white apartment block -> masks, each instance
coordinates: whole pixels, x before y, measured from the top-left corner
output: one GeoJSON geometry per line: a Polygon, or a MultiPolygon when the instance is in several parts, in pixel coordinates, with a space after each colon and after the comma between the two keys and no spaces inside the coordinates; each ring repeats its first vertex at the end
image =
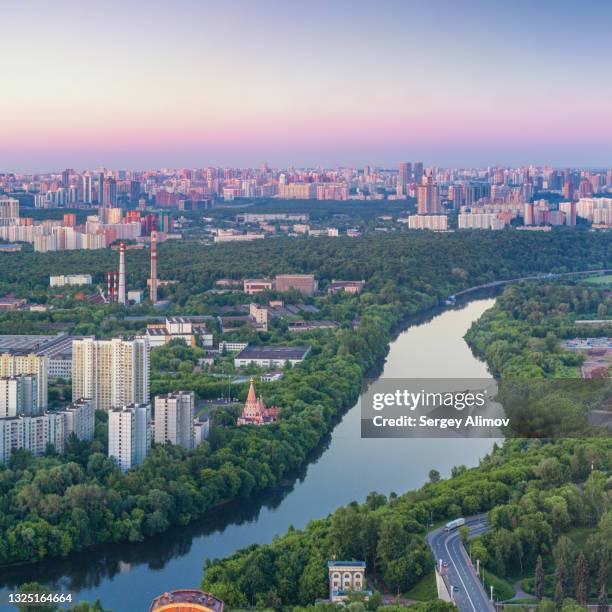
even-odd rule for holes
{"type": "Polygon", "coordinates": [[[75,402],[62,410],[59,414],[63,415],[64,421],[64,434],[66,441],[72,432],[80,440],[92,440],[95,432],[95,408],[93,400],[84,398],[75,402]]]}
{"type": "Polygon", "coordinates": [[[0,418],[9,418],[24,415],[38,415],[37,379],[36,375],[27,374],[29,375],[22,375],[0,378],[0,418]]]}
{"type": "Polygon", "coordinates": [[[18,354],[4,353],[0,355],[0,378],[12,377],[22,375],[35,375],[37,387],[36,394],[36,403],[39,410],[45,410],[48,404],[48,358],[43,355],[37,355],[33,353],[23,354],[18,354]]]}
{"type": "Polygon", "coordinates": [[[142,463],[148,454],[151,446],[151,407],[147,404],[132,405],[113,408],[108,412],[108,455],[115,458],[120,469],[125,472],[142,463]]]}
{"type": "Polygon", "coordinates": [[[460,213],[458,216],[458,229],[484,229],[499,230],[504,228],[506,224],[504,220],[498,217],[498,215],[494,213],[460,213]]]}
{"type": "Polygon", "coordinates": [[[580,198],[576,205],[576,212],[577,216],[587,219],[588,221],[595,222],[594,218],[596,211],[611,210],[612,208],[612,198],[604,197],[599,198],[580,198]]]}
{"type": "Polygon", "coordinates": [[[149,375],[150,369],[149,356],[150,350],[149,341],[144,335],[127,340],[117,338],[109,340],[96,340],[93,336],[73,341],[72,370],[72,380],[73,402],[82,398],[92,398],[97,410],[109,410],[114,407],[132,404],[149,404],[149,375]]]}
{"type": "Polygon", "coordinates": [[[19,224],[19,202],[17,199],[6,197],[0,197],[0,226],[15,226],[19,224]]]}
{"type": "Polygon", "coordinates": [[[409,229],[424,229],[436,231],[446,231],[448,228],[448,219],[446,215],[439,214],[441,215],[412,215],[408,217],[408,225],[409,229]]]}
{"type": "Polygon", "coordinates": [[[14,451],[21,449],[29,450],[35,456],[42,456],[47,449],[48,445],[53,445],[58,453],[64,451],[64,417],[59,413],[46,413],[38,416],[20,416],[8,418],[0,418],[0,463],[7,463],[14,451]]]}
{"type": "Polygon", "coordinates": [[[194,447],[194,430],[195,396],[194,392],[179,391],[175,393],[155,397],[154,406],[154,421],[155,443],[160,444],[171,443],[189,449],[194,447]]]}

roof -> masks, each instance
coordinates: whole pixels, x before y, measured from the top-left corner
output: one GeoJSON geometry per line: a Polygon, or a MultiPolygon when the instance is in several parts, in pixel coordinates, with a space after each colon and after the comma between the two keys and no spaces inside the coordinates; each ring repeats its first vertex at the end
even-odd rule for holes
{"type": "Polygon", "coordinates": [[[255,346],[249,345],[243,349],[236,355],[235,359],[257,359],[292,360],[303,360],[310,350],[311,346],[255,346]]]}
{"type": "Polygon", "coordinates": [[[328,567],[361,567],[366,568],[366,561],[359,561],[337,560],[328,560],[328,567]]]}
{"type": "Polygon", "coordinates": [[[71,336],[64,333],[55,335],[0,335],[0,353],[21,354],[27,354],[34,353],[37,355],[45,355],[51,358],[63,357],[67,358],[72,356],[72,344],[73,340],[81,339],[81,336],[71,336]]]}
{"type": "Polygon", "coordinates": [[[196,605],[208,608],[216,612],[222,612],[224,605],[223,601],[211,594],[195,589],[180,589],[164,593],[153,600],[148,612],[154,612],[156,609],[173,604],[189,604],[196,605]]]}

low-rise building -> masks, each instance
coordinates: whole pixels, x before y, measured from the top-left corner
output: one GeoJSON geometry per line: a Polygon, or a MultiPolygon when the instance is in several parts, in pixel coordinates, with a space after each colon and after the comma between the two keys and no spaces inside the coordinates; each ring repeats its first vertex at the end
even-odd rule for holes
{"type": "Polygon", "coordinates": [[[366,592],[366,581],[365,577],[366,569],[366,563],[363,561],[353,561],[331,560],[328,563],[329,589],[329,597],[332,603],[345,601],[352,594],[366,592]]]}
{"type": "Polygon", "coordinates": [[[296,290],[305,295],[312,296],[317,291],[318,285],[313,274],[281,274],[275,276],[274,289],[280,292],[285,292],[291,290],[296,290]]]}
{"type": "Polygon", "coordinates": [[[237,354],[234,359],[234,365],[238,368],[254,364],[261,367],[282,367],[287,363],[294,365],[303,361],[311,350],[311,346],[253,346],[249,345],[237,354]]]}
{"type": "Polygon", "coordinates": [[[92,276],[89,274],[74,274],[70,275],[58,275],[49,277],[51,287],[60,287],[72,285],[75,286],[84,285],[88,285],[92,284],[92,276]]]}
{"type": "Polygon", "coordinates": [[[196,324],[184,317],[168,317],[164,323],[147,325],[147,329],[146,334],[149,340],[150,347],[155,348],[177,339],[182,340],[189,346],[195,347],[197,344],[197,337],[199,337],[201,342],[204,347],[211,347],[213,344],[213,335],[209,332],[204,324],[196,324]]]}
{"type": "Polygon", "coordinates": [[[328,293],[334,293],[340,291],[344,291],[348,293],[355,294],[360,293],[365,285],[365,280],[360,280],[356,281],[350,280],[336,280],[334,278],[328,287],[328,293]]]}
{"type": "Polygon", "coordinates": [[[339,326],[336,322],[325,320],[301,320],[297,321],[293,321],[288,324],[288,331],[293,333],[298,332],[318,330],[326,330],[335,329],[339,326]]]}
{"type": "Polygon", "coordinates": [[[243,282],[243,289],[246,294],[251,295],[265,291],[271,291],[273,288],[273,283],[272,279],[245,279],[243,282]]]}

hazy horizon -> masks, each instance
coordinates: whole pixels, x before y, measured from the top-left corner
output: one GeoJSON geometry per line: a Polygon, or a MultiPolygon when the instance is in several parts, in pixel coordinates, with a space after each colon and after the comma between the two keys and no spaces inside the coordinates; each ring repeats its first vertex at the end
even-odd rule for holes
{"type": "Polygon", "coordinates": [[[276,0],[216,2],[194,0],[110,2],[28,0],[4,7],[0,52],[5,59],[0,110],[0,172],[41,172],[64,168],[141,168],[223,166],[258,166],[265,160],[273,167],[393,165],[415,158],[440,167],[535,164],[559,167],[606,167],[612,165],[612,83],[606,78],[612,53],[612,4],[603,1],[549,0],[506,3],[401,0],[289,3],[276,0]]]}

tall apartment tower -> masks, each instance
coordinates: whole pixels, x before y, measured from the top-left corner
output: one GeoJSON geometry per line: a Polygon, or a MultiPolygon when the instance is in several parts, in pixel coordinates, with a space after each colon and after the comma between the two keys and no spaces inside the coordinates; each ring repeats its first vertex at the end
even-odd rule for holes
{"type": "Polygon", "coordinates": [[[84,203],[89,204],[93,203],[93,192],[92,177],[90,173],[85,173],[82,177],[82,198],[84,203]]]}
{"type": "Polygon", "coordinates": [[[407,191],[407,185],[411,182],[412,178],[412,163],[408,162],[401,162],[399,165],[399,170],[397,187],[398,195],[406,195],[407,191]]]}
{"type": "Polygon", "coordinates": [[[417,185],[421,185],[424,172],[423,162],[413,162],[413,182],[417,183],[417,185]]]}
{"type": "Polygon", "coordinates": [[[441,214],[442,212],[440,201],[438,185],[434,181],[432,173],[422,178],[422,184],[418,186],[417,193],[417,210],[418,214],[441,214]]]}
{"type": "Polygon", "coordinates": [[[19,211],[19,200],[12,198],[0,196],[0,226],[13,226],[18,225],[20,216],[19,211]]]}
{"type": "Polygon", "coordinates": [[[141,336],[126,340],[121,339],[99,340],[89,337],[73,341],[72,372],[72,390],[73,402],[86,397],[93,399],[96,409],[107,411],[114,407],[132,404],[149,404],[149,374],[150,370],[149,355],[150,348],[148,338],[141,336]]]}
{"type": "Polygon", "coordinates": [[[41,412],[47,408],[48,402],[48,361],[47,357],[43,355],[29,354],[19,354],[3,353],[0,357],[0,377],[13,377],[23,375],[33,375],[36,379],[36,403],[38,412],[41,412]]]}
{"type": "Polygon", "coordinates": [[[22,415],[34,416],[39,414],[37,392],[37,376],[29,374],[23,375],[0,378],[0,418],[11,418],[22,415]]]}
{"type": "Polygon", "coordinates": [[[150,272],[150,299],[154,305],[157,301],[157,290],[158,286],[157,275],[157,231],[151,231],[151,249],[150,272]]]}
{"type": "Polygon", "coordinates": [[[195,396],[194,392],[179,391],[175,393],[155,397],[154,408],[154,421],[155,443],[162,444],[169,442],[175,445],[179,445],[189,449],[194,447],[194,430],[195,396]]]}
{"type": "Polygon", "coordinates": [[[108,455],[115,458],[121,470],[125,472],[142,463],[148,454],[151,446],[151,409],[149,404],[132,404],[126,406],[116,407],[109,411],[108,417],[108,455]]]}

